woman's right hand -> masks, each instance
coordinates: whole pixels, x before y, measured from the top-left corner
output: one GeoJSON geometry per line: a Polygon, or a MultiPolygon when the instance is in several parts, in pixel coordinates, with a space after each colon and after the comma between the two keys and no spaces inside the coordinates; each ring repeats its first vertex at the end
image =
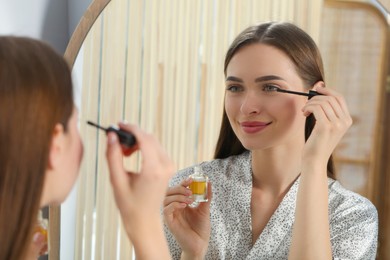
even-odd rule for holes
{"type": "Polygon", "coordinates": [[[112,132],[108,133],[107,149],[106,153],[110,174],[110,180],[113,188],[114,196],[117,205],[126,231],[134,246],[136,257],[138,259],[171,259],[163,230],[163,223],[161,217],[161,206],[167,190],[169,180],[175,171],[174,165],[163,148],[155,137],[145,132],[135,125],[120,124],[119,125],[121,129],[134,134],[138,143],[132,149],[124,151],[119,142],[117,135],[112,132]],[[129,171],[125,169],[123,162],[123,156],[129,156],[138,149],[142,156],[141,169],[137,172],[129,171]]]}
{"type": "Polygon", "coordinates": [[[182,258],[203,259],[207,250],[210,234],[210,204],[212,195],[210,182],[208,186],[208,202],[200,203],[197,208],[191,208],[187,205],[193,202],[191,198],[191,190],[187,188],[192,180],[188,178],[180,183],[179,185],[169,188],[167,194],[163,203],[164,207],[163,213],[164,215],[164,220],[173,235],[174,235],[182,250],[182,258]]]}

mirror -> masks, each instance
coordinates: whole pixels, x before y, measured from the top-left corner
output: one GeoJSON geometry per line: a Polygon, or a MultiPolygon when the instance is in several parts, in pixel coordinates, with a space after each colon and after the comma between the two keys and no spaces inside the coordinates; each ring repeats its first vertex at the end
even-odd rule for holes
{"type": "MultiPolygon", "coordinates": [[[[343,143],[347,148],[339,147],[339,168],[347,186],[356,184],[353,175],[356,170],[355,160],[360,160],[352,144],[362,135],[377,133],[381,100],[376,99],[381,90],[380,75],[374,74],[372,80],[377,80],[376,91],[366,93],[367,82],[352,82],[359,87],[354,93],[348,84],[354,77],[342,77],[350,74],[347,58],[356,55],[351,53],[340,63],[338,59],[337,42],[342,32],[334,31],[335,27],[342,28],[337,24],[343,17],[342,13],[331,19],[338,10],[329,10],[330,6],[323,6],[322,0],[311,1],[310,8],[303,1],[243,1],[201,0],[197,1],[119,0],[95,0],[86,13],[72,38],[65,56],[73,66],[80,114],[80,130],[84,143],[84,157],[78,182],[75,190],[62,208],[61,216],[58,208],[50,208],[51,245],[50,259],[132,259],[131,245],[122,229],[110,186],[105,158],[105,134],[86,125],[87,119],[106,126],[123,119],[136,124],[156,135],[180,169],[198,162],[212,159],[222,114],[224,89],[223,64],[225,52],[235,36],[250,24],[271,20],[287,20],[295,23],[308,32],[319,42],[331,86],[338,87],[354,100],[371,95],[370,103],[379,105],[367,108],[367,113],[379,113],[377,118],[373,118],[372,128],[355,128],[343,143]],[[61,220],[61,233],[59,229],[59,220],[61,220]],[[337,74],[342,68],[343,74],[337,74]]],[[[356,190],[369,198],[375,185],[370,181],[377,177],[371,167],[378,164],[369,157],[364,157],[361,182],[356,190]]],[[[369,138],[362,147],[363,151],[378,152],[380,147],[373,138],[369,138]]],[[[140,157],[132,156],[126,163],[128,167],[138,168],[140,157]]],[[[380,62],[384,49],[380,49],[371,64],[373,70],[380,62]]],[[[369,75],[365,66],[357,66],[353,75],[369,75]]],[[[347,15],[354,16],[360,22],[367,17],[358,11],[347,15]]],[[[353,105],[350,112],[360,118],[360,107],[353,105]]],[[[377,27],[380,23],[375,17],[370,20],[377,27]]]]}

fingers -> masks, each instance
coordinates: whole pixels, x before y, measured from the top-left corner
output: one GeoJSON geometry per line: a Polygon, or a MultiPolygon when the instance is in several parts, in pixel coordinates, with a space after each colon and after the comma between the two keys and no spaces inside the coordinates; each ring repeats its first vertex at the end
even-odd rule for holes
{"type": "MultiPolygon", "coordinates": [[[[164,200],[164,215],[172,214],[178,209],[182,209],[193,202],[193,199],[189,197],[193,193],[186,187],[193,181],[189,178],[183,181],[178,185],[168,189],[166,198],[164,200]]],[[[212,187],[211,182],[208,182],[207,189],[207,193],[208,201],[204,203],[200,203],[198,207],[199,210],[204,210],[205,208],[209,209],[212,197],[212,187]]]]}
{"type": "Polygon", "coordinates": [[[137,141],[137,145],[141,152],[150,155],[148,154],[155,156],[162,151],[161,145],[159,143],[154,137],[153,135],[147,133],[139,128],[138,126],[129,124],[121,123],[119,123],[119,127],[124,130],[133,134],[135,137],[137,141]]]}
{"type": "Polygon", "coordinates": [[[164,214],[169,215],[173,213],[176,209],[180,209],[184,208],[189,204],[193,202],[193,199],[189,197],[193,194],[192,193],[191,190],[186,187],[193,181],[189,178],[187,178],[178,185],[170,188],[167,191],[166,197],[165,198],[163,202],[164,210],[164,214]]]}
{"type": "MultiPolygon", "coordinates": [[[[167,197],[168,196],[176,194],[179,194],[191,193],[191,189],[190,191],[187,187],[191,184],[192,180],[191,178],[186,178],[186,179],[182,181],[179,185],[174,186],[168,189],[167,193],[167,197]]],[[[190,195],[192,194],[188,194],[190,195]]]]}
{"type": "Polygon", "coordinates": [[[47,250],[47,241],[45,235],[44,236],[41,232],[37,232],[33,234],[32,244],[29,250],[29,257],[31,257],[31,259],[36,259],[40,256],[46,254],[47,250]]]}
{"type": "Polygon", "coordinates": [[[126,185],[128,185],[127,178],[125,171],[123,167],[123,156],[121,146],[119,143],[117,135],[113,132],[109,132],[107,135],[107,141],[106,156],[108,164],[110,175],[110,179],[113,186],[117,189],[122,190],[126,188],[126,185]]]}
{"type": "Polygon", "coordinates": [[[174,172],[174,166],[168,155],[156,138],[152,135],[140,129],[138,126],[129,124],[119,123],[119,127],[124,130],[133,133],[137,141],[137,147],[140,151],[143,159],[143,168],[146,172],[150,173],[154,173],[158,172],[154,169],[165,169],[171,174],[165,177],[169,177],[172,176],[174,172]],[[145,163],[145,158],[148,158],[148,163],[145,163]]]}
{"type": "Polygon", "coordinates": [[[184,202],[180,202],[177,201],[173,202],[164,207],[163,211],[163,215],[168,218],[176,211],[182,209],[186,208],[189,203],[184,202]]]}
{"type": "Polygon", "coordinates": [[[123,167],[123,155],[127,156],[131,154],[136,150],[140,150],[143,160],[143,169],[146,174],[156,173],[156,174],[160,172],[169,173],[166,177],[170,177],[174,172],[174,166],[169,157],[156,138],[152,135],[147,133],[139,128],[138,126],[124,123],[118,123],[121,129],[131,133],[135,136],[137,142],[135,146],[125,149],[119,144],[117,136],[113,132],[108,133],[107,150],[107,158],[110,170],[114,173],[113,176],[117,181],[124,181],[125,176],[118,175],[126,172],[123,167]],[[145,163],[145,158],[148,158],[148,163],[145,163]],[[156,171],[155,169],[160,169],[160,171],[156,171]]]}
{"type": "Polygon", "coordinates": [[[208,201],[204,203],[200,203],[199,208],[203,209],[201,210],[207,209],[209,212],[210,205],[212,198],[212,184],[213,183],[209,182],[208,183],[207,189],[208,201]]]}
{"type": "Polygon", "coordinates": [[[213,196],[212,191],[212,183],[210,182],[208,182],[208,203],[210,203],[212,199],[212,194],[213,196]]]}
{"type": "Polygon", "coordinates": [[[167,191],[167,196],[170,196],[180,194],[187,196],[191,196],[192,194],[191,190],[187,187],[192,183],[193,180],[190,178],[185,178],[180,184],[170,188],[167,191]]]}
{"type": "Polygon", "coordinates": [[[302,110],[305,116],[313,114],[318,122],[329,123],[334,123],[338,127],[344,128],[348,127],[352,124],[352,120],[350,115],[345,101],[343,97],[337,92],[331,89],[326,88],[322,87],[317,87],[316,91],[322,94],[314,97],[306,103],[302,110]]]}
{"type": "Polygon", "coordinates": [[[341,109],[338,112],[338,114],[343,115],[341,114],[348,115],[349,115],[349,111],[344,97],[341,94],[334,90],[326,87],[317,87],[315,90],[321,94],[323,94],[323,96],[315,96],[317,97],[324,98],[324,96],[331,97],[330,101],[331,100],[333,107],[337,107],[341,109]],[[338,107],[337,105],[338,103],[338,107]]]}
{"type": "Polygon", "coordinates": [[[167,206],[172,203],[177,202],[187,203],[188,204],[193,202],[193,201],[190,197],[192,194],[190,190],[186,189],[186,191],[182,191],[179,193],[174,193],[165,197],[163,204],[165,206],[167,206]]]}

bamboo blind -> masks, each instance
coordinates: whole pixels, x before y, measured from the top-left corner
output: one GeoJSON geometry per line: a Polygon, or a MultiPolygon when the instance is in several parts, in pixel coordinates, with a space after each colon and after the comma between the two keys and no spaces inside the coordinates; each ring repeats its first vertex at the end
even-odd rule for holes
{"type": "Polygon", "coordinates": [[[379,2],[388,10],[390,10],[390,0],[380,0],[377,2],[379,2]]]}
{"type": "Polygon", "coordinates": [[[357,7],[349,6],[325,5],[323,9],[320,46],[323,55],[328,86],[338,89],[346,98],[354,123],[335,152],[338,179],[347,187],[371,199],[370,180],[374,179],[376,152],[378,148],[375,142],[379,134],[381,114],[381,96],[383,92],[382,77],[384,73],[384,62],[386,47],[386,27],[377,13],[361,6],[357,7]]]}
{"type": "Polygon", "coordinates": [[[389,77],[389,44],[390,31],[388,18],[389,14],[390,0],[376,1],[355,1],[339,4],[334,1],[326,1],[323,14],[323,20],[321,31],[320,45],[325,58],[325,66],[328,73],[328,84],[336,86],[348,98],[350,111],[354,119],[354,124],[343,140],[336,151],[338,179],[347,187],[368,197],[377,207],[379,219],[379,235],[377,255],[377,259],[389,259],[390,254],[389,247],[389,217],[388,180],[385,165],[388,161],[389,156],[386,152],[384,140],[388,140],[388,130],[389,126],[385,119],[387,114],[385,103],[389,101],[389,96],[386,92],[386,81],[389,77]]]}
{"type": "MultiPolygon", "coordinates": [[[[157,136],[176,163],[179,169],[201,161],[212,159],[221,120],[224,93],[223,62],[225,53],[230,43],[239,32],[248,26],[262,21],[279,20],[294,22],[312,35],[314,39],[318,40],[322,5],[322,0],[260,0],[168,0],[164,1],[154,0],[112,0],[95,23],[82,47],[83,71],[83,82],[80,113],[82,123],[81,130],[85,148],[85,152],[78,184],[77,220],[75,250],[75,259],[130,259],[132,255],[131,244],[122,230],[119,216],[113,198],[104,157],[105,147],[105,135],[85,125],[85,120],[92,120],[106,126],[122,119],[138,124],[143,128],[157,136]]],[[[124,162],[127,166],[136,169],[141,158],[134,156],[124,162]]]]}

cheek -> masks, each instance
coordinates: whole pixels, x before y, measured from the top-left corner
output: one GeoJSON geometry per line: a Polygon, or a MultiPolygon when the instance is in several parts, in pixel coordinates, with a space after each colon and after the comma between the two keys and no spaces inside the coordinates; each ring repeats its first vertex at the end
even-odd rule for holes
{"type": "Polygon", "coordinates": [[[77,158],[75,158],[75,163],[77,163],[77,171],[79,170],[81,162],[83,157],[84,149],[82,141],[80,135],[78,135],[77,145],[75,146],[77,146],[76,150],[78,151],[75,151],[75,156],[76,154],[77,158]]]}
{"type": "Polygon", "coordinates": [[[71,146],[70,151],[71,156],[69,156],[69,173],[68,173],[71,180],[73,181],[78,175],[80,168],[81,163],[83,156],[84,149],[82,141],[78,131],[74,131],[73,138],[71,146]]]}
{"type": "Polygon", "coordinates": [[[305,119],[305,117],[302,112],[301,110],[304,105],[307,101],[294,98],[290,98],[292,99],[289,99],[274,105],[273,110],[274,111],[278,111],[279,115],[283,118],[283,121],[287,122],[290,124],[300,124],[304,123],[305,119]]]}
{"type": "Polygon", "coordinates": [[[225,110],[229,119],[236,114],[239,113],[241,104],[238,98],[233,98],[225,97],[225,102],[224,107],[225,105],[225,110]]]}
{"type": "Polygon", "coordinates": [[[230,105],[227,103],[225,103],[225,110],[228,120],[230,124],[233,129],[235,128],[234,119],[235,117],[236,119],[237,112],[234,112],[234,110],[231,105],[230,105]]]}

